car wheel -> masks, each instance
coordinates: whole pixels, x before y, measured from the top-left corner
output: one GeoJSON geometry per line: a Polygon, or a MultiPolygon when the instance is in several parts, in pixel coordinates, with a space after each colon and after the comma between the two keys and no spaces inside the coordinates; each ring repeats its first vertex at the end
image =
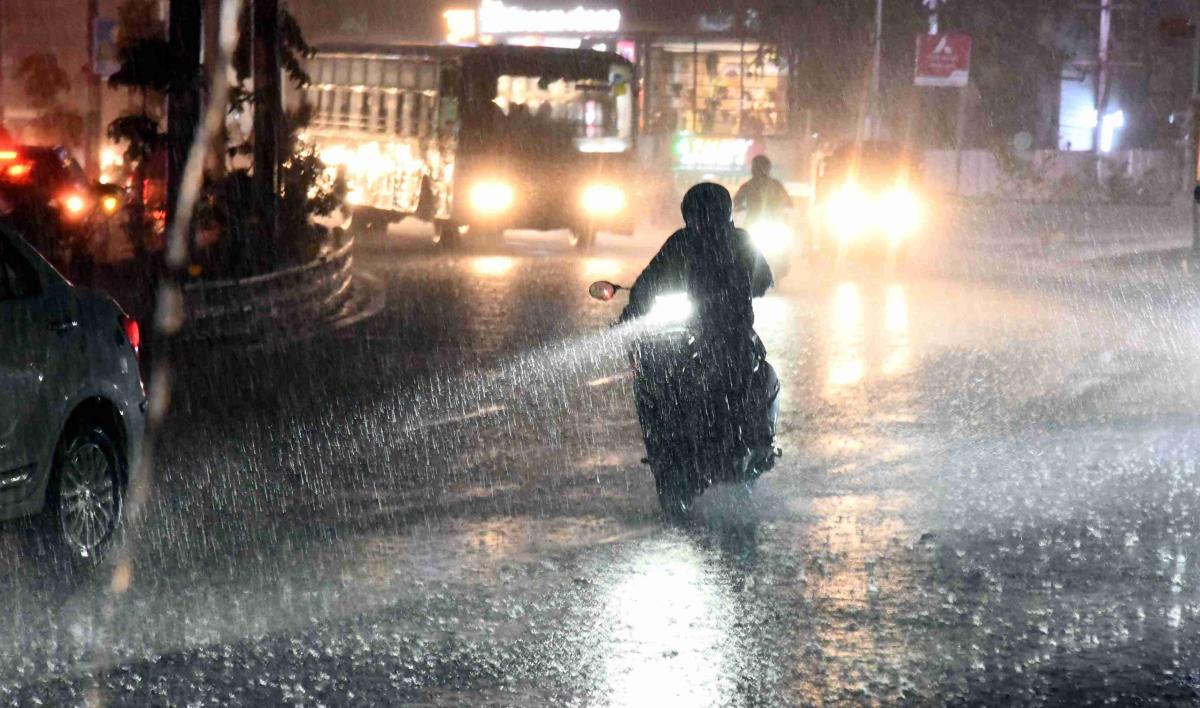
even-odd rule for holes
{"type": "Polygon", "coordinates": [[[73,568],[86,569],[99,564],[116,544],[122,530],[124,463],[117,447],[101,428],[89,425],[71,427],[63,436],[56,450],[48,488],[46,506],[39,524],[42,537],[57,560],[73,568]]]}
{"type": "Polygon", "coordinates": [[[449,222],[440,222],[435,225],[433,233],[433,243],[442,248],[448,250],[457,250],[461,245],[461,235],[457,225],[449,222]]]}

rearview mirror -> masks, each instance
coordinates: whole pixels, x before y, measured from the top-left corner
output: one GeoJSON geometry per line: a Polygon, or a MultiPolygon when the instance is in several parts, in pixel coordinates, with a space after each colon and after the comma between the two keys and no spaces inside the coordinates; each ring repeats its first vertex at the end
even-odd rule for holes
{"type": "Polygon", "coordinates": [[[617,291],[622,288],[617,285],[607,281],[596,281],[590,285],[589,290],[590,296],[598,300],[605,301],[610,301],[614,296],[617,291]]]}

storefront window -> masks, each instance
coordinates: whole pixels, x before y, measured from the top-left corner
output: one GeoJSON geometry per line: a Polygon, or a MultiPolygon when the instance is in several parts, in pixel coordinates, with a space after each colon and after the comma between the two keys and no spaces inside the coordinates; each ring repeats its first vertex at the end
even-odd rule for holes
{"type": "Polygon", "coordinates": [[[786,131],[786,78],[776,65],[763,59],[756,44],[736,42],[663,43],[650,48],[645,119],[647,132],[670,133],[684,131],[704,135],[734,135],[759,136],[779,134],[786,131]]]}

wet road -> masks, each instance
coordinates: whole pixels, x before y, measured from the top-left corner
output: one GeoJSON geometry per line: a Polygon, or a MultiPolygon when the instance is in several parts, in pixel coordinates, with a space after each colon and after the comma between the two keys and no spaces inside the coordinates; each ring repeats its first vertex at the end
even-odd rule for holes
{"type": "Polygon", "coordinates": [[[920,257],[903,275],[858,267],[820,274],[801,268],[757,307],[758,326],[783,381],[781,440],[787,455],[747,498],[720,488],[705,495],[691,528],[667,528],[658,517],[617,342],[604,329],[618,308],[587,299],[586,284],[600,277],[628,283],[649,255],[639,245],[607,242],[592,256],[579,258],[553,237],[515,239],[502,249],[447,258],[396,234],[359,243],[358,264],[384,287],[388,303],[378,316],[315,340],[242,350],[188,351],[160,456],[148,525],[127,592],[113,602],[107,578],[69,588],[22,559],[17,531],[0,532],[0,704],[243,704],[736,705],[925,703],[1190,703],[1200,685],[1198,410],[1200,391],[1200,292],[1186,274],[1148,264],[1027,266],[977,254],[920,257]]]}

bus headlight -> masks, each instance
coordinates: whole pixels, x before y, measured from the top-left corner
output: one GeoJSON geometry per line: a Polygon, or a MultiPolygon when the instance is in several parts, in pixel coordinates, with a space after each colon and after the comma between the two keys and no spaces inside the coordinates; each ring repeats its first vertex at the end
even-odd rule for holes
{"type": "Polygon", "coordinates": [[[581,202],[583,208],[589,215],[610,215],[621,211],[625,204],[625,194],[623,190],[615,186],[603,184],[595,184],[587,187],[582,193],[581,202]]]}
{"type": "Polygon", "coordinates": [[[482,181],[474,185],[470,192],[470,202],[474,211],[481,214],[496,214],[506,211],[514,203],[514,190],[506,183],[499,181],[482,181]]]}
{"type": "Polygon", "coordinates": [[[905,236],[916,230],[920,223],[922,216],[922,206],[918,197],[910,190],[903,188],[897,188],[884,196],[881,205],[881,224],[889,235],[896,237],[905,236]]]}
{"type": "Polygon", "coordinates": [[[849,240],[857,237],[869,227],[872,210],[872,204],[868,196],[855,185],[847,185],[832,196],[828,204],[828,224],[831,230],[841,239],[849,240]]]}
{"type": "Polygon", "coordinates": [[[752,242],[759,252],[765,256],[777,254],[786,251],[790,243],[792,236],[790,229],[783,222],[772,220],[751,223],[747,229],[752,242]]]}

